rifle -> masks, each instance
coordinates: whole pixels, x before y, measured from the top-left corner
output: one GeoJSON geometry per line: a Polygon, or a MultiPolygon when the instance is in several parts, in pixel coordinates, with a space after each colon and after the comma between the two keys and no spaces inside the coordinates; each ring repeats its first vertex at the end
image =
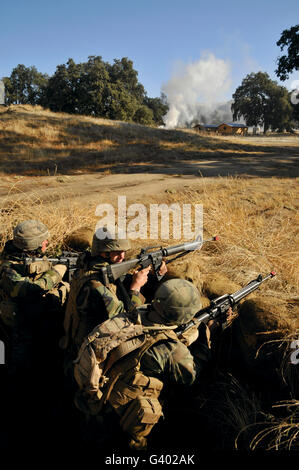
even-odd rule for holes
{"type": "Polygon", "coordinates": [[[74,252],[67,251],[63,251],[61,255],[56,258],[49,258],[43,257],[45,258],[29,257],[23,257],[24,266],[28,266],[34,263],[48,262],[50,264],[54,266],[57,264],[64,264],[67,268],[66,274],[65,274],[67,282],[71,282],[72,277],[77,265],[77,262],[79,254],[74,252]]]}
{"type": "Polygon", "coordinates": [[[187,323],[178,327],[175,331],[179,336],[195,325],[199,326],[200,323],[207,323],[211,320],[219,320],[223,325],[225,322],[227,313],[230,307],[233,309],[241,300],[260,287],[262,283],[272,278],[276,275],[276,271],[272,271],[263,278],[260,273],[257,278],[251,281],[241,289],[231,294],[225,294],[211,301],[209,306],[201,310],[195,314],[194,318],[187,323]]]}
{"type": "Polygon", "coordinates": [[[142,248],[140,253],[136,258],[107,266],[102,268],[101,269],[104,285],[108,285],[109,283],[114,282],[133,268],[140,266],[141,270],[151,265],[153,266],[154,272],[157,279],[160,280],[163,276],[158,273],[164,257],[178,254],[175,257],[165,261],[166,265],[176,259],[201,248],[203,244],[209,241],[215,241],[219,239],[218,235],[203,241],[199,235],[194,241],[177,245],[164,248],[155,246],[151,247],[142,248]],[[148,251],[158,247],[160,250],[152,251],[148,251]]]}

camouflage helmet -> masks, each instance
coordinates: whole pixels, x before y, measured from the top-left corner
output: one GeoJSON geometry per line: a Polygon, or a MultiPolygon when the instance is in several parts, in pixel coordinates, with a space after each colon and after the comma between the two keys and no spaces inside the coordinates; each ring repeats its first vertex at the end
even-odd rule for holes
{"type": "Polygon", "coordinates": [[[91,255],[96,256],[103,252],[122,251],[126,251],[130,249],[131,245],[130,240],[126,238],[114,237],[112,233],[105,227],[102,227],[97,229],[93,236],[92,244],[91,249],[91,255]]]}
{"type": "Polygon", "coordinates": [[[152,304],[159,317],[160,321],[167,325],[179,325],[187,322],[192,319],[195,314],[200,310],[202,305],[199,290],[190,282],[183,279],[170,279],[162,284],[157,290],[152,304]]]}
{"type": "Polygon", "coordinates": [[[29,250],[27,251],[35,250],[41,246],[44,240],[49,239],[49,232],[47,228],[43,223],[38,220],[28,220],[20,223],[14,228],[13,235],[13,242],[14,246],[22,250],[29,250]]]}

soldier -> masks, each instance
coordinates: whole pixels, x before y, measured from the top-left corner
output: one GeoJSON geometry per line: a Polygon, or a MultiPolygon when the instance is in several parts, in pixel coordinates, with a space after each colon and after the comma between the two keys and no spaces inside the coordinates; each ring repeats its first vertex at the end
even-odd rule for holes
{"type": "MultiPolygon", "coordinates": [[[[61,281],[67,268],[62,265],[51,266],[44,255],[48,246],[49,231],[43,223],[37,220],[28,220],[18,224],[13,231],[13,239],[6,242],[4,249],[1,255],[2,261],[0,268],[0,318],[9,338],[8,350],[10,350],[10,364],[12,372],[31,369],[35,358],[39,357],[39,351],[34,350],[38,343],[38,339],[44,334],[44,342],[49,334],[52,325],[46,321],[55,322],[54,317],[49,318],[48,315],[56,315],[56,319],[61,323],[62,308],[66,300],[69,287],[68,283],[61,281]],[[23,257],[44,257],[43,261],[33,262],[25,265],[23,257]]],[[[56,340],[52,338],[52,344],[56,340]]]]}
{"type": "Polygon", "coordinates": [[[218,326],[213,321],[190,329],[180,336],[174,331],[179,325],[187,323],[201,308],[201,300],[199,292],[191,282],[181,279],[172,279],[165,282],[157,289],[154,299],[149,307],[137,308],[140,314],[139,323],[129,326],[124,316],[119,315],[97,327],[82,344],[75,365],[74,373],[79,389],[75,397],[75,402],[78,408],[85,412],[95,415],[99,422],[104,419],[103,429],[107,432],[107,426],[111,420],[109,407],[115,410],[122,430],[129,434],[131,439],[129,444],[132,449],[143,450],[147,448],[147,437],[162,415],[162,409],[158,398],[163,388],[165,397],[174,384],[191,385],[199,380],[210,359],[210,332],[218,326]],[[109,334],[112,336],[116,348],[112,349],[109,334]],[[105,412],[108,412],[108,420],[105,424],[105,412]]]}
{"type": "MultiPolygon", "coordinates": [[[[92,242],[91,252],[85,252],[80,258],[79,267],[73,276],[70,294],[67,306],[64,324],[65,334],[60,343],[62,348],[70,351],[71,357],[75,357],[84,338],[99,324],[123,311],[142,305],[145,299],[140,290],[147,283],[150,267],[136,272],[130,277],[129,293],[122,284],[123,279],[117,280],[115,284],[111,282],[107,287],[102,283],[101,268],[113,263],[121,263],[125,258],[126,252],[132,247],[129,239],[112,238],[108,233],[106,238],[100,239],[95,231],[92,242]]],[[[160,274],[165,274],[167,270],[165,263],[163,263],[160,270],[160,274]]],[[[105,228],[99,230],[105,231],[105,228]]]]}

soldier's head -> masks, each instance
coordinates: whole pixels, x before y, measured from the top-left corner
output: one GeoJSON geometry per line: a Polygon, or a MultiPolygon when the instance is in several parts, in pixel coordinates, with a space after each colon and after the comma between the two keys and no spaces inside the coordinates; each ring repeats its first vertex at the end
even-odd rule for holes
{"type": "Polygon", "coordinates": [[[25,251],[34,251],[38,249],[42,252],[46,252],[47,243],[48,245],[49,232],[47,228],[43,223],[38,220],[27,220],[22,222],[21,222],[14,228],[13,235],[13,245],[20,250],[25,251]]]}
{"type": "Polygon", "coordinates": [[[118,237],[113,237],[113,236],[106,227],[101,227],[96,230],[93,237],[91,249],[91,254],[93,257],[100,256],[107,258],[111,263],[119,263],[123,261],[125,257],[125,254],[131,247],[130,239],[118,237]]]}
{"type": "Polygon", "coordinates": [[[192,319],[196,313],[200,310],[202,305],[199,290],[190,282],[183,279],[170,279],[159,286],[155,294],[154,300],[151,302],[154,309],[152,313],[152,318],[155,322],[167,325],[180,325],[185,323],[192,319]]]}

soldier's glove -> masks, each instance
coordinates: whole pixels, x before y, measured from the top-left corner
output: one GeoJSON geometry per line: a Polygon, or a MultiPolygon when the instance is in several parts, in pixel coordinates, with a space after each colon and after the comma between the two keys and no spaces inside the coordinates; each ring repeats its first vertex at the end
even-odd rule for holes
{"type": "Polygon", "coordinates": [[[179,336],[180,341],[188,347],[189,346],[194,342],[197,340],[199,334],[198,327],[199,326],[195,325],[193,326],[184,332],[179,336]]]}

